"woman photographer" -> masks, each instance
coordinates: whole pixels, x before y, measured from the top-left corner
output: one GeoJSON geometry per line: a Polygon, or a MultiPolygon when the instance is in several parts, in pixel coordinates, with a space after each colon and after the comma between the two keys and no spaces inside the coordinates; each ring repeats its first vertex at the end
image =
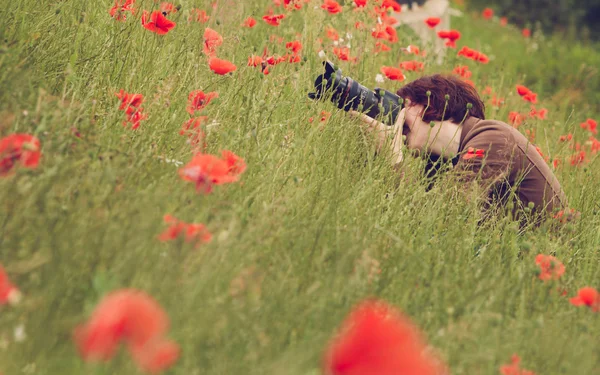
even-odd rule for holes
{"type": "Polygon", "coordinates": [[[358,112],[351,112],[359,117],[369,130],[375,132],[379,148],[387,146],[391,148],[394,163],[400,163],[404,156],[402,150],[404,146],[413,153],[434,160],[451,160],[454,167],[452,172],[461,183],[468,185],[474,184],[483,189],[488,206],[495,204],[503,206],[513,197],[517,198],[513,213],[519,217],[522,208],[529,207],[538,215],[564,209],[567,205],[566,198],[557,179],[537,149],[517,130],[503,122],[485,119],[485,107],[475,89],[457,77],[437,74],[420,78],[400,88],[397,93],[406,102],[394,126],[388,126],[358,112]]]}

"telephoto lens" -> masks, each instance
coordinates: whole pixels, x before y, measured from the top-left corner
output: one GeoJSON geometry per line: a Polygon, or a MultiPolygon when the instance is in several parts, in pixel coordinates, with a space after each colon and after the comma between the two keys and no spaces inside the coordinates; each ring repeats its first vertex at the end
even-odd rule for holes
{"type": "Polygon", "coordinates": [[[337,69],[330,61],[324,61],[325,72],[317,77],[314,84],[315,92],[307,95],[314,100],[319,100],[330,96],[331,101],[339,108],[345,111],[354,110],[363,113],[388,125],[394,125],[403,106],[404,100],[395,94],[386,90],[380,89],[371,90],[363,86],[349,77],[342,76],[342,69],[337,69]]]}

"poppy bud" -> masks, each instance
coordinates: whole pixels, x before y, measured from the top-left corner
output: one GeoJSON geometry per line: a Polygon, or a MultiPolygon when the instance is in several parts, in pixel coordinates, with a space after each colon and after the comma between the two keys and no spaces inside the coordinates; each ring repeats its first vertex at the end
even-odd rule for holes
{"type": "Polygon", "coordinates": [[[182,7],[181,4],[179,4],[174,8],[178,11],[180,11],[182,7]]]}
{"type": "Polygon", "coordinates": [[[431,96],[431,91],[428,90],[426,93],[426,96],[429,97],[431,96]]]}
{"type": "Polygon", "coordinates": [[[533,202],[529,202],[528,205],[529,208],[532,209],[535,207],[535,203],[533,202]]]}
{"type": "Polygon", "coordinates": [[[55,14],[57,14],[58,15],[61,11],[60,7],[59,9],[58,7],[55,12],[55,14]]]}
{"type": "Polygon", "coordinates": [[[398,103],[402,106],[404,103],[404,99],[403,98],[399,98],[398,101],[398,103]]]}
{"type": "Polygon", "coordinates": [[[429,125],[432,129],[435,125],[435,122],[433,121],[431,121],[429,125]]]}
{"type": "Polygon", "coordinates": [[[473,104],[471,103],[467,103],[466,108],[468,109],[472,109],[473,108],[473,104]]]}
{"type": "Polygon", "coordinates": [[[447,93],[445,96],[445,101],[449,101],[450,97],[447,93]]]}

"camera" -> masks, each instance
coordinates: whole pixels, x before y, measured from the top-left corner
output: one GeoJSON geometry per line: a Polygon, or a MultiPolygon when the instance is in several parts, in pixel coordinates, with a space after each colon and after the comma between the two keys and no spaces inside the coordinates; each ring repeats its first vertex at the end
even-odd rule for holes
{"type": "Polygon", "coordinates": [[[330,61],[324,61],[325,72],[317,77],[314,84],[315,92],[307,94],[309,98],[315,100],[319,100],[331,95],[330,99],[337,107],[346,111],[354,110],[363,113],[388,125],[394,125],[404,103],[402,98],[386,90],[380,89],[371,90],[360,84],[349,77],[342,76],[342,69],[337,69],[330,61]]]}

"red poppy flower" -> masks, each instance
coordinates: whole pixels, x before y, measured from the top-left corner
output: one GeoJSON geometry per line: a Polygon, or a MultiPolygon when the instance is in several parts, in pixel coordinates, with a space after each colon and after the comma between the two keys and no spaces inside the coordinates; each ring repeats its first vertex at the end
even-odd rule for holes
{"type": "Polygon", "coordinates": [[[199,116],[201,117],[192,118],[186,121],[182,126],[179,132],[180,135],[187,135],[188,139],[195,153],[200,152],[204,152],[207,146],[206,141],[206,136],[202,128],[202,125],[207,122],[208,118],[207,116],[199,116]]]}
{"type": "Polygon", "coordinates": [[[444,31],[446,30],[442,30],[437,32],[438,37],[442,39],[447,39],[451,41],[455,41],[460,39],[461,35],[459,31],[455,30],[450,30],[444,31]]]}
{"type": "Polygon", "coordinates": [[[262,66],[263,62],[263,58],[261,56],[253,55],[248,58],[248,64],[246,65],[254,67],[262,66]]]}
{"type": "Polygon", "coordinates": [[[332,27],[326,27],[326,29],[325,29],[327,37],[332,40],[335,41],[339,40],[339,35],[337,31],[332,27]]]}
{"type": "MultiPolygon", "coordinates": [[[[403,48],[404,51],[409,54],[413,54],[419,56],[421,53],[420,48],[416,46],[412,45],[410,45],[406,48],[403,48]]],[[[425,52],[422,54],[425,55],[425,52]]]]}
{"type": "Polygon", "coordinates": [[[454,67],[453,73],[454,73],[460,76],[465,79],[469,79],[471,77],[472,73],[469,69],[468,66],[459,66],[461,65],[454,67]]]}
{"type": "Polygon", "coordinates": [[[16,304],[20,301],[21,295],[20,291],[17,288],[9,279],[3,266],[0,263],[0,306],[8,303],[12,305],[16,304]]]}
{"type": "Polygon", "coordinates": [[[580,126],[582,129],[586,129],[592,133],[595,134],[597,134],[597,122],[594,120],[590,118],[588,118],[585,122],[581,123],[580,126]]]}
{"type": "Polygon", "coordinates": [[[195,182],[197,192],[208,194],[212,192],[212,186],[235,182],[239,179],[239,174],[232,173],[232,168],[230,164],[227,160],[223,160],[213,155],[207,154],[196,154],[189,163],[179,170],[181,178],[187,181],[195,182]]]}
{"type": "Polygon", "coordinates": [[[557,280],[564,274],[565,270],[564,264],[559,260],[553,256],[550,255],[538,254],[535,259],[535,263],[540,267],[539,279],[544,281],[551,280],[557,280]]]}
{"type": "Polygon", "coordinates": [[[178,345],[164,338],[169,327],[169,321],[167,315],[154,299],[143,292],[131,289],[123,289],[109,294],[102,299],[92,314],[87,323],[76,328],[74,334],[74,339],[82,357],[87,361],[109,360],[115,355],[120,343],[124,342],[137,365],[144,371],[155,372],[168,368],[177,360],[179,353],[178,345]]]}
{"type": "Polygon", "coordinates": [[[431,375],[443,373],[443,364],[436,358],[431,355],[420,333],[410,320],[392,307],[380,301],[367,301],[356,306],[343,323],[339,333],[330,344],[326,351],[324,359],[324,373],[332,375],[395,375],[399,374],[408,375],[431,375]]]}
{"type": "Polygon", "coordinates": [[[225,149],[222,153],[222,157],[228,165],[228,173],[233,176],[238,176],[242,174],[246,169],[246,164],[244,160],[231,151],[225,149]]]}
{"type": "Polygon", "coordinates": [[[146,29],[159,35],[164,35],[168,33],[172,29],[176,26],[176,23],[166,18],[159,10],[154,11],[150,14],[150,18],[148,21],[148,11],[144,11],[141,19],[142,25],[146,29]]]}
{"type": "Polygon", "coordinates": [[[496,107],[500,107],[505,103],[505,99],[503,97],[499,97],[495,94],[494,93],[491,99],[491,104],[496,107]]]}
{"type": "Polygon", "coordinates": [[[384,43],[380,41],[379,41],[375,43],[375,47],[374,51],[375,53],[382,52],[386,52],[391,50],[391,48],[387,45],[384,43]]]}
{"type": "Polygon", "coordinates": [[[177,9],[175,5],[171,3],[167,2],[162,2],[159,8],[160,10],[165,16],[170,14],[172,13],[176,13],[177,11],[177,9]]]}
{"type": "Polygon", "coordinates": [[[326,10],[331,14],[336,14],[342,11],[343,9],[341,5],[334,0],[322,0],[324,1],[322,5],[321,4],[321,8],[326,10]]]}
{"type": "Polygon", "coordinates": [[[34,169],[38,166],[41,155],[40,148],[40,143],[39,139],[29,134],[15,133],[0,139],[0,177],[9,175],[13,168],[18,164],[26,168],[34,169]]]}
{"type": "MultiPolygon", "coordinates": [[[[331,113],[326,111],[321,111],[320,116],[321,116],[319,121],[322,122],[326,122],[331,115],[331,113]]],[[[309,121],[311,124],[314,120],[314,118],[312,117],[311,118],[310,116],[309,121]]]]}
{"type": "Polygon", "coordinates": [[[204,42],[203,45],[203,53],[210,57],[215,57],[216,55],[217,48],[223,43],[223,39],[221,35],[216,31],[210,28],[206,28],[203,37],[204,42]]]}
{"type": "Polygon", "coordinates": [[[429,28],[435,28],[441,21],[442,20],[438,17],[430,17],[426,19],[425,22],[429,28]]]}
{"type": "Polygon", "coordinates": [[[247,17],[242,25],[244,27],[252,28],[256,25],[257,21],[252,17],[247,17]]]}
{"type": "Polygon", "coordinates": [[[347,47],[333,47],[333,52],[340,60],[345,61],[357,62],[357,57],[350,57],[350,49],[347,47]]]}
{"type": "Polygon", "coordinates": [[[542,108],[538,110],[534,107],[536,106],[532,106],[530,112],[530,117],[536,117],[542,120],[546,119],[546,118],[548,111],[546,108],[542,108]]]}
{"type": "Polygon", "coordinates": [[[127,127],[129,123],[132,124],[131,130],[137,130],[141,124],[141,121],[147,119],[147,115],[143,112],[143,108],[136,108],[130,106],[125,111],[127,116],[125,121],[124,121],[122,126],[127,127]]]}
{"type": "Polygon", "coordinates": [[[503,375],[534,375],[536,374],[532,371],[521,369],[519,365],[520,363],[520,359],[518,355],[514,354],[511,359],[511,364],[503,365],[500,368],[500,373],[503,375]]]}
{"type": "Polygon", "coordinates": [[[587,306],[591,308],[595,312],[600,312],[600,293],[595,289],[591,287],[584,287],[579,290],[577,296],[569,299],[570,303],[575,306],[587,306]]]}
{"type": "Polygon", "coordinates": [[[485,8],[482,13],[483,18],[488,20],[492,18],[494,14],[494,11],[490,8],[485,8]]]}
{"type": "Polygon", "coordinates": [[[136,0],[115,0],[115,4],[109,11],[110,16],[114,18],[115,20],[120,21],[126,21],[126,12],[130,12],[133,16],[135,10],[133,7],[136,0]]]}
{"type": "Polygon", "coordinates": [[[180,236],[184,236],[185,242],[193,242],[198,246],[204,243],[209,243],[212,239],[212,235],[206,228],[204,224],[196,223],[187,223],[179,220],[171,215],[165,215],[163,221],[170,226],[158,237],[160,241],[169,241],[174,240],[180,236]]]}
{"type": "Polygon", "coordinates": [[[144,98],[142,94],[133,94],[125,92],[123,89],[120,89],[119,93],[116,93],[116,95],[121,101],[119,109],[124,110],[129,107],[139,108],[143,102],[144,98]]]}
{"type": "Polygon", "coordinates": [[[405,61],[400,63],[400,68],[407,71],[422,71],[424,68],[424,64],[425,63],[412,60],[413,61],[405,61]]]}
{"type": "Polygon", "coordinates": [[[278,26],[280,25],[280,21],[286,17],[284,16],[286,15],[282,14],[277,15],[269,14],[262,17],[262,19],[268,24],[274,26],[278,26]]]}
{"type": "Polygon", "coordinates": [[[500,20],[500,25],[502,26],[506,26],[508,24],[508,20],[507,17],[501,17],[500,20]]]}
{"type": "Polygon", "coordinates": [[[398,41],[398,38],[397,33],[395,28],[391,26],[383,24],[377,24],[375,29],[373,30],[371,35],[375,38],[378,39],[384,39],[394,43],[398,41]]]}
{"type": "Polygon", "coordinates": [[[467,160],[475,158],[484,158],[485,154],[485,150],[481,149],[476,149],[472,147],[469,147],[467,151],[468,152],[463,155],[463,159],[467,160]]]}
{"type": "Polygon", "coordinates": [[[509,122],[512,126],[516,128],[521,125],[523,121],[525,118],[526,117],[518,112],[511,111],[510,113],[509,111],[509,122]]]}
{"type": "Polygon", "coordinates": [[[526,38],[529,38],[531,36],[531,32],[530,29],[526,28],[525,27],[522,31],[522,35],[526,38]]]}
{"type": "Polygon", "coordinates": [[[205,93],[201,90],[195,90],[190,92],[188,96],[187,111],[190,115],[194,115],[195,111],[200,111],[204,109],[211,101],[219,96],[217,92],[211,92],[205,93]]]}
{"type": "Polygon", "coordinates": [[[570,158],[570,164],[573,166],[577,166],[582,164],[585,163],[586,159],[586,152],[583,150],[573,154],[570,158]]]}
{"type": "Polygon", "coordinates": [[[208,62],[209,62],[209,66],[210,70],[219,75],[224,75],[237,70],[236,65],[229,61],[221,59],[215,57],[211,57],[208,62]]]}
{"type": "Polygon", "coordinates": [[[573,137],[574,136],[570,133],[566,135],[561,135],[559,138],[559,142],[562,142],[571,141],[573,137]]]}
{"type": "Polygon", "coordinates": [[[401,69],[393,67],[383,66],[380,70],[387,78],[391,80],[402,81],[406,78],[402,72],[401,69]]]}
{"type": "Polygon", "coordinates": [[[295,54],[299,52],[303,47],[300,41],[294,41],[286,43],[286,49],[290,50],[291,52],[295,54]]]}
{"type": "Polygon", "coordinates": [[[391,8],[392,11],[397,12],[401,12],[401,5],[395,1],[393,0],[383,0],[381,7],[386,10],[388,10],[391,8]]]}
{"type": "Polygon", "coordinates": [[[457,54],[457,56],[462,56],[466,58],[486,64],[490,61],[487,55],[483,54],[483,53],[470,48],[466,46],[464,46],[457,54]]]}
{"type": "Polygon", "coordinates": [[[191,9],[190,13],[189,22],[193,21],[201,23],[205,23],[209,21],[210,20],[210,16],[208,16],[205,10],[197,9],[191,9]]]}
{"type": "Polygon", "coordinates": [[[355,4],[357,8],[364,7],[366,6],[367,2],[367,0],[354,0],[354,4],[355,4]]]}

